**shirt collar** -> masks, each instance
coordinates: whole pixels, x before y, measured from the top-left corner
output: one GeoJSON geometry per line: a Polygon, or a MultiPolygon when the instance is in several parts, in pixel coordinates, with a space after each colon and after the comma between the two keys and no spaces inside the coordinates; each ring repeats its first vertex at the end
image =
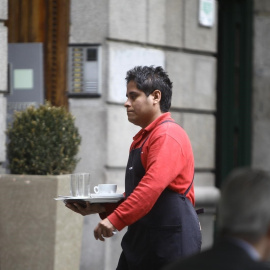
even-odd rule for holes
{"type": "Polygon", "coordinates": [[[145,128],[141,129],[133,138],[133,140],[135,140],[137,139],[145,133],[149,133],[150,132],[157,126],[164,121],[169,119],[172,120],[170,112],[165,112],[167,113],[164,113],[152,122],[145,128]]]}

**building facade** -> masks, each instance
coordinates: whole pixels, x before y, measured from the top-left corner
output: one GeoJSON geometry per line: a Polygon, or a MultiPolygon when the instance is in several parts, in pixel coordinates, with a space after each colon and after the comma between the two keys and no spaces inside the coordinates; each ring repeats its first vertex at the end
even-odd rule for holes
{"type": "MultiPolygon", "coordinates": [[[[195,159],[195,185],[196,207],[204,207],[206,213],[200,216],[203,239],[203,248],[207,248],[214,242],[215,208],[219,195],[219,187],[229,170],[238,166],[253,166],[269,170],[270,156],[268,149],[270,142],[269,70],[270,58],[268,53],[270,14],[270,3],[266,0],[238,0],[214,1],[214,10],[202,8],[201,4],[209,1],[191,0],[139,0],[135,2],[130,0],[81,0],[61,1],[52,1],[55,5],[68,7],[68,33],[67,46],[59,49],[70,52],[74,49],[89,49],[98,48],[96,74],[98,81],[98,90],[93,93],[69,88],[71,83],[68,70],[72,69],[71,53],[67,53],[66,69],[67,83],[65,94],[61,88],[61,96],[65,95],[69,109],[76,118],[76,123],[82,136],[82,143],[79,155],[81,159],[75,172],[91,172],[93,186],[99,183],[118,183],[118,192],[124,191],[124,177],[129,147],[133,137],[139,129],[128,122],[124,106],[126,90],[125,75],[127,70],[137,65],[159,65],[164,67],[173,82],[172,116],[188,133],[193,147],[195,159]],[[203,25],[199,18],[202,11],[206,11],[212,20],[209,25],[203,25]]],[[[94,240],[93,231],[99,219],[97,216],[85,217],[82,241],[80,269],[115,269],[121,250],[120,243],[124,231],[103,243],[94,240]]],[[[0,63],[1,67],[0,80],[0,154],[1,172],[5,173],[5,139],[8,81],[7,64],[8,32],[12,28],[5,25],[8,18],[8,0],[0,0],[0,63]]],[[[47,99],[52,99],[53,95],[46,94],[47,99]]],[[[33,41],[44,42],[42,38],[33,41]]],[[[47,92],[52,91],[45,87],[47,92]]]]}

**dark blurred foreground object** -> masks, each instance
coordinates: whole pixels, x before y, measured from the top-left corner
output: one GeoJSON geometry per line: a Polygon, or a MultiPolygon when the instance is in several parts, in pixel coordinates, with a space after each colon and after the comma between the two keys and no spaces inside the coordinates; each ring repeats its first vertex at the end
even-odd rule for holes
{"type": "Polygon", "coordinates": [[[269,209],[270,203],[270,174],[261,170],[246,168],[241,168],[234,171],[230,174],[221,191],[221,198],[219,203],[218,220],[218,227],[219,237],[213,247],[205,251],[185,259],[180,259],[164,268],[164,270],[224,270],[262,270],[270,269],[269,263],[270,255],[270,213],[269,209]]]}
{"type": "Polygon", "coordinates": [[[9,141],[7,145],[7,157],[9,161],[9,167],[12,174],[52,175],[67,174],[73,172],[78,161],[76,157],[79,149],[81,138],[74,123],[74,117],[63,107],[59,107],[51,106],[48,102],[44,105],[41,105],[39,108],[29,107],[24,111],[16,112],[14,116],[14,123],[8,128],[7,133],[9,141]]]}

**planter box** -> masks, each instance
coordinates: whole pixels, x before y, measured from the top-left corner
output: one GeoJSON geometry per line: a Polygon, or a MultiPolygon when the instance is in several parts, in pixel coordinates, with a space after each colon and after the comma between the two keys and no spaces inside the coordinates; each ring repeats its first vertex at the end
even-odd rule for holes
{"type": "Polygon", "coordinates": [[[79,270],[83,217],[69,210],[65,207],[63,202],[53,200],[58,195],[69,195],[69,183],[67,175],[55,176],[15,175],[0,175],[0,269],[3,270],[60,270],[79,270]]]}

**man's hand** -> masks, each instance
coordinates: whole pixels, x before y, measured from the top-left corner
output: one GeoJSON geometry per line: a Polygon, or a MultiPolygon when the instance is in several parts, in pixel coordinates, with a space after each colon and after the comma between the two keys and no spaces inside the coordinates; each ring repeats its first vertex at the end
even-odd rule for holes
{"type": "Polygon", "coordinates": [[[106,210],[104,206],[100,204],[91,204],[88,202],[85,203],[85,205],[83,205],[78,202],[72,202],[66,201],[65,204],[65,206],[69,208],[71,210],[82,215],[83,216],[105,212],[106,210]]]}
{"type": "Polygon", "coordinates": [[[116,230],[116,229],[106,217],[104,220],[100,221],[96,228],[95,228],[94,232],[94,236],[96,240],[98,240],[105,241],[104,237],[107,238],[108,238],[114,235],[116,230]]]}

